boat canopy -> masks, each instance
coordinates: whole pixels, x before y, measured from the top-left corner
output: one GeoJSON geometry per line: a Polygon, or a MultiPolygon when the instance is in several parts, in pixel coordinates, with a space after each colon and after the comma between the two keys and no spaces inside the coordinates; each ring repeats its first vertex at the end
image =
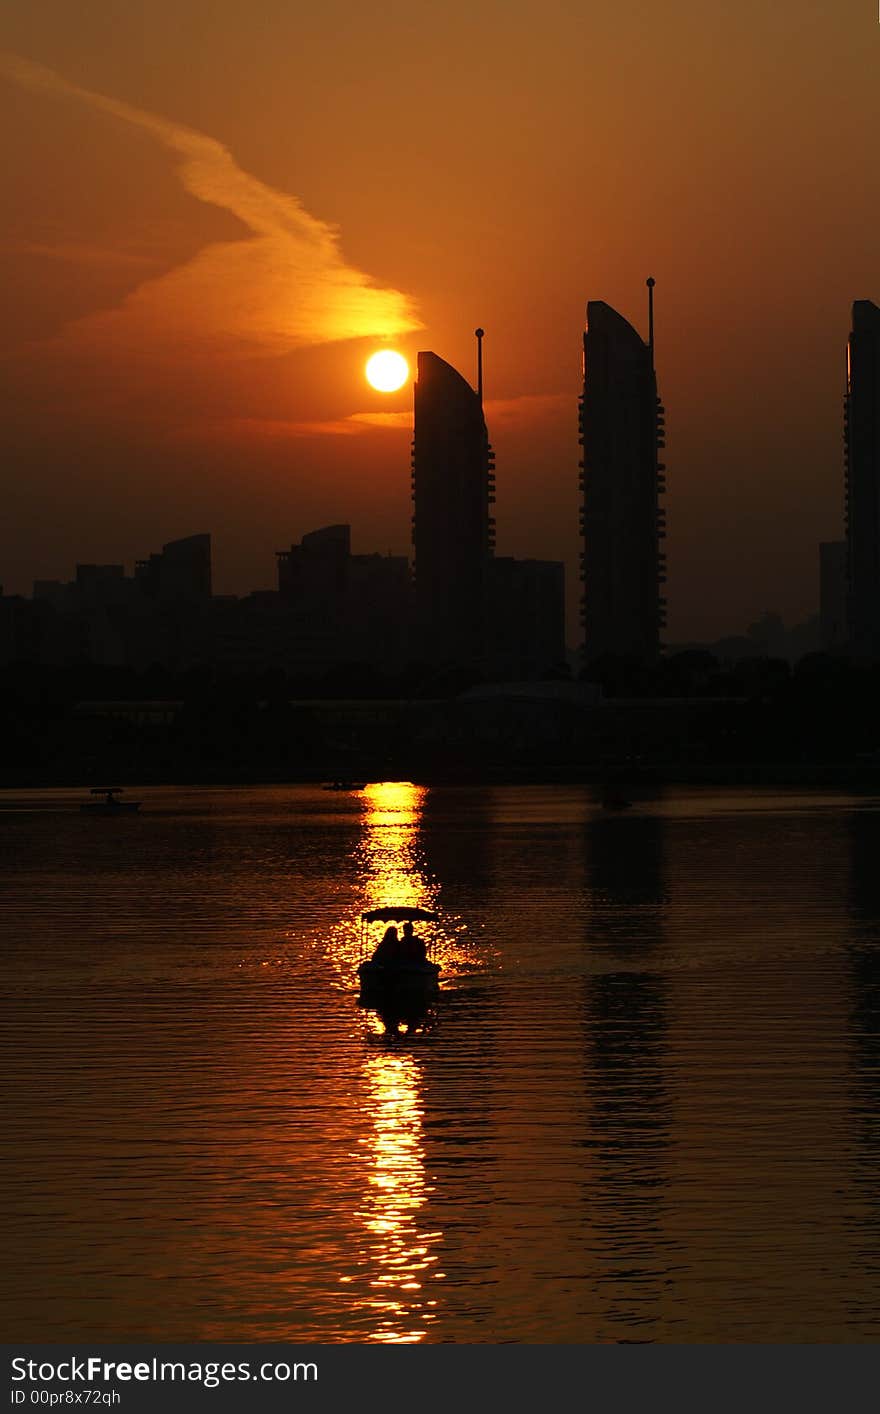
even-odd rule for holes
{"type": "Polygon", "coordinates": [[[415,907],[397,906],[364,911],[361,916],[363,922],[392,922],[409,920],[438,921],[439,915],[426,909],[415,907]]]}

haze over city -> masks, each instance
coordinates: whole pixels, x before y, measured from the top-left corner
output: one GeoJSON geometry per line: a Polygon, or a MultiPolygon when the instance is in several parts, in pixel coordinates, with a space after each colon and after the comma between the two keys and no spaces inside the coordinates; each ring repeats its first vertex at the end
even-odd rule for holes
{"type": "Polygon", "coordinates": [[[237,594],[271,581],[273,552],[317,525],[350,520],[357,549],[409,552],[411,383],[394,395],[372,391],[362,376],[367,355],[390,341],[410,358],[430,347],[474,380],[473,327],[485,326],[486,415],[498,463],[497,543],[503,554],[566,559],[570,620],[576,607],[578,532],[577,414],[585,301],[606,299],[646,335],[645,276],[657,277],[656,369],[667,413],[669,641],[732,633],[770,607],[796,621],[817,609],[817,542],[841,536],[844,354],[852,300],[880,297],[876,241],[880,188],[870,143],[880,117],[876,16],[863,3],[675,1],[661,8],[514,2],[446,5],[442,14],[394,2],[363,15],[334,0],[312,14],[266,0],[257,26],[233,0],[138,9],[104,0],[85,9],[49,0],[4,15],[0,90],[6,181],[4,392],[7,486],[1,557],[5,592],[29,593],[34,578],[70,576],[76,561],[133,560],[169,537],[212,531],[217,591],[237,594]]]}

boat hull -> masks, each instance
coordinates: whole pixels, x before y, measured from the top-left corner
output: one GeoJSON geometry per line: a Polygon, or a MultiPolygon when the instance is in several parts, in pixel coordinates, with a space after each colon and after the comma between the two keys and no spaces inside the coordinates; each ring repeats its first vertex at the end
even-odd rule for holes
{"type": "Polygon", "coordinates": [[[116,803],[109,805],[103,802],[99,803],[86,802],[80,804],[80,811],[101,816],[136,813],[139,809],[141,801],[116,803]]]}
{"type": "Polygon", "coordinates": [[[430,1001],[439,994],[439,965],[431,963],[420,963],[389,965],[372,962],[363,962],[358,969],[360,986],[359,1005],[366,1007],[385,1007],[391,1004],[424,1003],[430,1001]]]}

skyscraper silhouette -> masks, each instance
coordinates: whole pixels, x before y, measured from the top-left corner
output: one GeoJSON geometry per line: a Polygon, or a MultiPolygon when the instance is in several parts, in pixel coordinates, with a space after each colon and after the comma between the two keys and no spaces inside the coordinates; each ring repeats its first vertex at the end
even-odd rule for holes
{"type": "Polygon", "coordinates": [[[647,344],[624,318],[603,301],[590,301],[587,306],[587,323],[584,339],[584,391],[580,406],[582,517],[585,656],[587,662],[612,653],[648,663],[656,659],[660,649],[660,632],[665,623],[665,602],[658,589],[665,580],[665,555],[660,552],[660,540],[664,537],[665,513],[659,508],[659,497],[665,489],[664,466],[657,459],[658,448],[664,447],[664,409],[659,401],[653,359],[653,305],[647,344]]]}
{"type": "Polygon", "coordinates": [[[439,663],[480,667],[484,660],[487,629],[487,583],[494,542],[494,521],[489,511],[494,498],[494,460],[479,395],[454,368],[432,352],[420,352],[414,393],[415,411],[412,471],[416,606],[418,633],[417,655],[439,663]]]}
{"type": "Polygon", "coordinates": [[[880,309],[870,301],[860,300],[852,305],[852,327],[847,348],[847,385],[845,401],[845,455],[847,573],[847,632],[851,649],[865,657],[880,657],[880,309]]]}

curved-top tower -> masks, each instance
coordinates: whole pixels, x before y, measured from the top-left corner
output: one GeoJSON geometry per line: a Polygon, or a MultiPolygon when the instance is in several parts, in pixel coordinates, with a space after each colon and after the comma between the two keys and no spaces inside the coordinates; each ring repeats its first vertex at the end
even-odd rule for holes
{"type": "Polygon", "coordinates": [[[653,316],[648,343],[614,308],[598,300],[587,304],[587,323],[584,338],[584,388],[580,414],[582,459],[583,611],[586,661],[610,654],[649,663],[659,655],[661,629],[665,624],[665,600],[659,593],[665,579],[665,557],[659,549],[666,519],[658,501],[665,488],[665,468],[656,457],[664,442],[664,410],[658,397],[653,358],[653,316]]]}
{"type": "Polygon", "coordinates": [[[452,366],[432,352],[420,352],[414,394],[415,406],[412,472],[416,607],[419,638],[417,653],[439,663],[481,667],[485,656],[488,570],[494,547],[494,521],[489,512],[494,498],[494,461],[479,395],[452,366]]]}
{"type": "Polygon", "coordinates": [[[847,620],[850,647],[861,657],[880,658],[880,309],[869,300],[857,300],[852,305],[852,329],[848,341],[845,410],[847,620]]]}

